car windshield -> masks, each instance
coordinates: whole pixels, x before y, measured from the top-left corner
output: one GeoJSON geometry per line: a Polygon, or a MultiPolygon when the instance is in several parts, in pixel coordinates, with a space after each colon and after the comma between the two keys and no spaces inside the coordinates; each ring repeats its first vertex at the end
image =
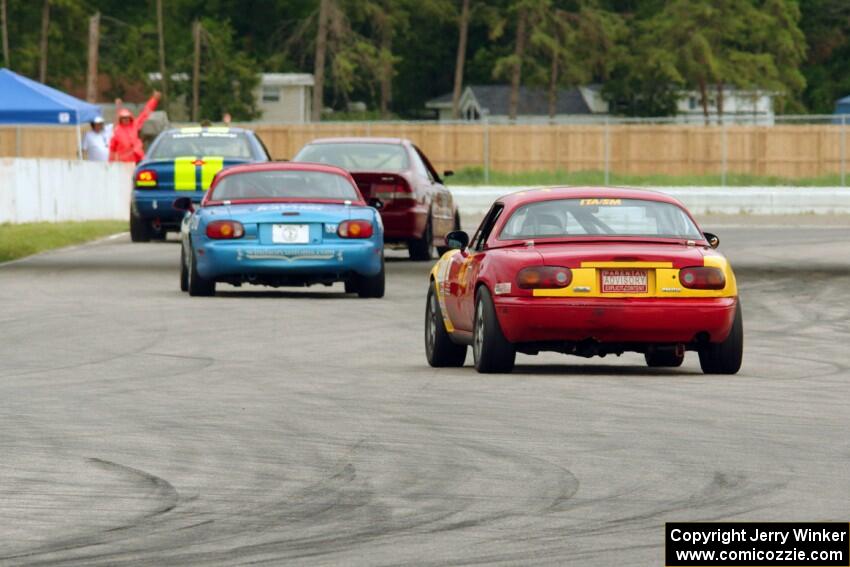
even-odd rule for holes
{"type": "Polygon", "coordinates": [[[683,239],[701,239],[702,235],[690,217],[679,207],[673,204],[649,200],[609,198],[584,198],[541,201],[522,206],[515,210],[500,233],[499,240],[575,236],[640,236],[683,239]]]}
{"type": "Polygon", "coordinates": [[[189,133],[179,132],[166,134],[156,143],[147,156],[147,159],[172,159],[180,157],[198,157],[211,156],[235,159],[252,159],[251,147],[247,135],[243,133],[229,132],[211,132],[207,131],[189,133]]]}
{"type": "Polygon", "coordinates": [[[409,169],[408,155],[403,145],[398,144],[382,143],[317,143],[305,146],[295,157],[293,161],[320,163],[333,165],[354,171],[390,171],[395,172],[409,169]]]}
{"type": "Polygon", "coordinates": [[[223,177],[213,190],[210,200],[217,201],[260,200],[265,199],[274,200],[278,199],[311,200],[315,199],[324,200],[355,201],[361,198],[351,182],[341,175],[331,173],[312,171],[270,170],[239,173],[223,177]]]}

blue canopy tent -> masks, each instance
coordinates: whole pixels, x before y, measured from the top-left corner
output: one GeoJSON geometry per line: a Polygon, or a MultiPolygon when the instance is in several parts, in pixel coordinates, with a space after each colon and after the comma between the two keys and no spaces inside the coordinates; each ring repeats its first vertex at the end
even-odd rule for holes
{"type": "Polygon", "coordinates": [[[39,124],[76,125],[78,130],[78,155],[80,152],[80,124],[88,122],[101,115],[101,109],[96,105],[86,102],[3,68],[0,71],[0,124],[39,124]]]}

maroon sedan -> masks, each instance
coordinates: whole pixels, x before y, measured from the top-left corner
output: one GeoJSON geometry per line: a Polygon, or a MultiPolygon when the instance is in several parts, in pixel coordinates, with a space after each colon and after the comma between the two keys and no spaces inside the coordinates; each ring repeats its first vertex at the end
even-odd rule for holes
{"type": "MultiPolygon", "coordinates": [[[[335,138],[317,139],[303,147],[292,160],[296,162],[310,162],[335,165],[350,171],[365,198],[379,208],[384,227],[385,242],[406,245],[412,260],[429,260],[445,251],[445,235],[460,228],[460,217],[452,197],[428,159],[411,141],[404,138],[335,138]]],[[[452,175],[447,170],[443,176],[452,175]]]]}

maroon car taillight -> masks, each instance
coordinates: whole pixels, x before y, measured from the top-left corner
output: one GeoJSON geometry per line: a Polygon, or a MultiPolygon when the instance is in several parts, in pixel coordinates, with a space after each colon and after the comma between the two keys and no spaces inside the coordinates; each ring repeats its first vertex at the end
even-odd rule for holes
{"type": "Polygon", "coordinates": [[[714,267],[690,267],[679,270],[679,281],[685,288],[694,289],[718,290],[725,288],[726,282],[724,273],[721,269],[714,267]]]}
{"type": "Polygon", "coordinates": [[[376,183],[371,185],[371,196],[380,200],[385,203],[397,203],[402,204],[406,201],[414,201],[415,199],[411,189],[409,185],[403,182],[396,182],[392,183],[376,183]]]}
{"type": "Polygon", "coordinates": [[[157,186],[158,180],[157,172],[154,170],[141,169],[136,173],[135,182],[135,186],[138,188],[152,188],[157,186]]]}
{"type": "Polygon", "coordinates": [[[339,224],[337,233],[342,238],[370,238],[373,234],[373,226],[371,222],[363,220],[348,220],[339,224]]]}
{"type": "Polygon", "coordinates": [[[548,288],[561,288],[569,286],[572,280],[572,273],[570,268],[558,266],[536,266],[525,268],[518,273],[517,280],[518,286],[523,289],[548,288]]]}
{"type": "Polygon", "coordinates": [[[217,220],[209,223],[206,228],[206,236],[212,239],[237,239],[244,236],[244,228],[242,224],[236,221],[228,220],[217,220]]]}

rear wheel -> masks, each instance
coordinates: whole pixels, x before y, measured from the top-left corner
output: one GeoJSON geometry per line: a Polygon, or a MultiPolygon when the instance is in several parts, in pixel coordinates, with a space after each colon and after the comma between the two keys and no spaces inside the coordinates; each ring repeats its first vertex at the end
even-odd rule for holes
{"type": "Polygon", "coordinates": [[[352,276],[352,277],[344,281],[344,289],[346,294],[357,293],[357,285],[356,276],[352,276]]]}
{"type": "Polygon", "coordinates": [[[475,367],[479,373],[506,373],[511,372],[514,366],[516,353],[515,346],[506,340],[499,325],[491,295],[486,287],[482,285],[477,294],[473,334],[473,351],[475,367]]]}
{"type": "Polygon", "coordinates": [[[425,337],[426,357],[430,366],[435,367],[463,367],[465,360],[468,346],[455,344],[451,339],[445,327],[435,288],[435,283],[431,282],[427,298],[425,322],[425,337]]]}
{"type": "Polygon", "coordinates": [[[189,288],[189,271],[187,263],[187,257],[185,251],[185,246],[181,244],[181,256],[180,263],[181,261],[180,274],[180,288],[182,292],[187,292],[189,288]]]}
{"type": "Polygon", "coordinates": [[[663,351],[653,351],[645,353],[645,358],[646,362],[649,367],[678,367],[682,365],[684,358],[684,354],[678,354],[673,350],[667,350],[663,351]]]}
{"type": "Polygon", "coordinates": [[[213,296],[215,293],[216,281],[207,279],[200,276],[197,270],[197,260],[193,250],[189,262],[188,278],[187,285],[190,296],[213,296]]]}
{"type": "Polygon", "coordinates": [[[380,298],[384,296],[385,292],[385,266],[383,257],[382,255],[380,272],[373,276],[358,276],[356,283],[356,291],[359,297],[364,298],[380,298]]]}
{"type": "Polygon", "coordinates": [[[433,229],[430,215],[429,215],[422,238],[413,240],[408,244],[409,255],[412,261],[427,261],[433,259],[436,249],[433,243],[433,229]]]}
{"type": "Polygon", "coordinates": [[[130,218],[130,233],[132,242],[149,242],[151,238],[151,228],[148,222],[131,213],[130,218]]]}
{"type": "Polygon", "coordinates": [[[726,340],[720,343],[711,343],[699,350],[700,365],[705,374],[734,374],[738,372],[742,364],[743,352],[743,334],[742,309],[739,299],[732,328],[726,340]]]}

